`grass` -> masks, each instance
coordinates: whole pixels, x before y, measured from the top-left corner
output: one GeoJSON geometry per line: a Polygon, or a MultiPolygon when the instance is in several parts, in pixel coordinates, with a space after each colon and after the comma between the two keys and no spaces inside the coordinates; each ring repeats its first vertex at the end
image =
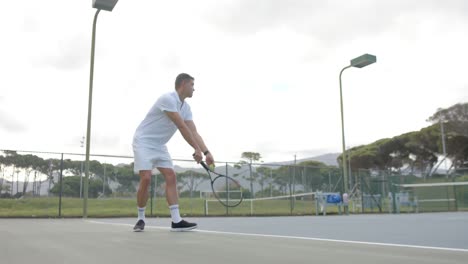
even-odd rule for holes
{"type": "MultiPolygon", "coordinates": [[[[59,198],[55,197],[42,197],[40,198],[8,199],[0,199],[0,217],[59,217],[59,198]]],[[[116,198],[114,199],[88,199],[88,217],[132,217],[137,215],[137,207],[135,198],[116,198]]],[[[61,217],[82,217],[83,213],[83,200],[78,198],[62,198],[61,217]]],[[[203,202],[199,199],[194,199],[191,203],[189,199],[180,199],[179,203],[182,209],[182,214],[192,213],[201,215],[203,212],[203,202]]],[[[158,199],[153,205],[153,215],[162,216],[169,216],[165,199],[158,199]]],[[[150,216],[151,212],[150,201],[148,201],[146,213],[150,216]]]]}
{"type": "MultiPolygon", "coordinates": [[[[59,217],[59,199],[56,197],[42,197],[40,198],[6,199],[0,199],[0,217],[59,217]]],[[[88,217],[136,217],[137,213],[136,198],[114,198],[110,199],[88,199],[88,217]]],[[[295,201],[292,213],[289,199],[288,200],[257,201],[252,204],[254,215],[261,215],[270,216],[283,215],[315,215],[315,203],[312,201],[295,201]]],[[[198,198],[180,198],[179,203],[181,210],[181,215],[186,216],[205,216],[205,200],[198,198]]],[[[83,200],[76,198],[62,198],[61,217],[82,217],[83,211],[83,200]]],[[[158,197],[153,203],[153,216],[169,216],[169,211],[165,199],[158,197]]],[[[245,201],[236,208],[229,208],[229,215],[244,216],[251,215],[251,205],[250,201],[245,201]]],[[[226,215],[226,208],[217,202],[209,200],[208,204],[209,216],[215,216],[226,215]]],[[[326,213],[331,214],[338,212],[337,207],[329,207],[326,213]]],[[[151,216],[151,205],[149,200],[146,211],[147,216],[151,216]]]]}
{"type": "MultiPolygon", "coordinates": [[[[252,211],[255,216],[305,215],[315,215],[315,202],[311,200],[300,200],[294,201],[293,209],[291,212],[291,202],[287,199],[282,200],[267,200],[251,202],[248,199],[236,208],[230,208],[226,213],[226,208],[214,200],[208,202],[208,216],[223,216],[227,214],[234,216],[250,216],[252,211]]],[[[42,197],[40,198],[4,199],[0,199],[0,217],[23,217],[27,218],[38,217],[59,217],[59,197],[42,197]]],[[[136,198],[110,198],[108,199],[88,199],[88,217],[96,218],[103,217],[137,217],[136,202],[136,198]]],[[[179,203],[182,216],[205,216],[205,203],[204,199],[196,198],[191,199],[187,198],[180,198],[179,203]]],[[[82,217],[83,213],[83,200],[78,198],[62,198],[61,217],[82,217]]],[[[169,216],[169,212],[165,198],[159,197],[153,201],[153,209],[151,214],[151,203],[148,201],[146,212],[148,216],[153,216],[164,217],[169,216]]],[[[440,202],[432,203],[419,204],[419,212],[453,211],[455,208],[453,201],[449,204],[440,202]]],[[[458,211],[468,211],[468,204],[462,200],[458,200],[458,211]]],[[[327,214],[338,214],[338,208],[330,205],[327,209],[327,214]]],[[[378,207],[373,209],[367,208],[363,213],[379,213],[378,207]]],[[[383,213],[388,213],[388,202],[385,199],[382,210],[383,213]]],[[[401,212],[413,212],[412,208],[401,207],[401,212]]],[[[349,208],[352,213],[352,203],[349,208]]],[[[356,211],[360,214],[360,208],[356,211]]],[[[446,198],[446,195],[439,197],[446,198]]],[[[419,195],[425,196],[421,192],[419,195]]],[[[435,197],[433,193],[431,197],[435,197]]]]}

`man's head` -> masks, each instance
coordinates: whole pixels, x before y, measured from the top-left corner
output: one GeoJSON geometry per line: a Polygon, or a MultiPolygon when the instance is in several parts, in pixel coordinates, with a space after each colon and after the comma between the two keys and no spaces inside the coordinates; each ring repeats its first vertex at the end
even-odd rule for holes
{"type": "Polygon", "coordinates": [[[176,77],[175,86],[176,91],[185,98],[187,97],[191,98],[193,94],[194,88],[194,78],[188,74],[184,73],[181,73],[176,77]]]}

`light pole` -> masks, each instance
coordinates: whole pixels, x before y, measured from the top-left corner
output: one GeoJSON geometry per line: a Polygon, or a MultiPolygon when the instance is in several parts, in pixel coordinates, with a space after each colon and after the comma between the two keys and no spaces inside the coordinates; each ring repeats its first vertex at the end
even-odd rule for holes
{"type": "Polygon", "coordinates": [[[353,185],[352,176],[351,159],[351,147],[348,146],[348,151],[347,155],[349,152],[348,163],[348,164],[349,169],[348,167],[349,176],[348,174],[349,178],[349,184],[352,188],[353,185]]]}
{"type": "Polygon", "coordinates": [[[342,81],[341,79],[343,71],[351,67],[362,68],[366,66],[376,62],[376,56],[368,54],[365,54],[351,60],[350,64],[342,69],[339,75],[340,93],[341,118],[342,132],[342,157],[343,175],[344,189],[344,193],[348,193],[347,164],[347,160],[345,144],[344,119],[343,107],[342,86],[342,81]]]}
{"type": "MultiPolygon", "coordinates": [[[[83,160],[81,160],[80,177],[80,195],[79,193],[80,200],[82,197],[83,180],[82,173],[83,175],[83,160]]],[[[81,141],[80,142],[80,147],[83,148],[84,146],[85,137],[83,136],[81,141]]]]}
{"type": "MultiPolygon", "coordinates": [[[[447,156],[445,140],[444,123],[444,122],[443,118],[441,114],[439,114],[439,118],[441,134],[441,138],[443,150],[444,161],[444,165],[446,172],[446,178],[448,178],[447,160],[447,156]]],[[[439,111],[441,110],[440,108],[439,111]]]]}
{"type": "Polygon", "coordinates": [[[89,88],[88,111],[87,125],[86,146],[85,175],[83,201],[83,218],[87,218],[87,208],[88,192],[89,170],[90,165],[89,162],[90,149],[91,127],[92,100],[93,79],[94,69],[95,40],[96,30],[96,24],[98,15],[101,10],[112,11],[116,4],[118,0],[93,0],[92,7],[97,9],[94,17],[92,35],[91,55],[90,72],[89,88]]]}

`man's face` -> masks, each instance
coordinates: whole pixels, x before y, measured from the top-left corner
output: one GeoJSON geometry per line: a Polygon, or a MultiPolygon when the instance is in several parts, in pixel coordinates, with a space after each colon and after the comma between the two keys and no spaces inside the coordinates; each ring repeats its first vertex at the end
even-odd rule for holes
{"type": "Polygon", "coordinates": [[[187,97],[191,98],[193,96],[194,88],[194,80],[188,80],[184,82],[184,93],[185,93],[187,97]]]}

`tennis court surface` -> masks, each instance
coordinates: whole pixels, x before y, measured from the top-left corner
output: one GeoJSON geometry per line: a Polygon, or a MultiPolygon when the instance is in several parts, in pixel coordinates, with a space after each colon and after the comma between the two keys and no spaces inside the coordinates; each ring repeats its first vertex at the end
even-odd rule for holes
{"type": "Polygon", "coordinates": [[[130,218],[100,219],[0,219],[0,263],[195,263],[257,263],[340,263],[468,263],[468,213],[436,213],[389,215],[311,216],[303,217],[259,217],[187,218],[198,223],[199,227],[197,231],[178,233],[169,231],[170,218],[147,218],[146,232],[138,233],[131,232],[136,219],[130,218]]]}

